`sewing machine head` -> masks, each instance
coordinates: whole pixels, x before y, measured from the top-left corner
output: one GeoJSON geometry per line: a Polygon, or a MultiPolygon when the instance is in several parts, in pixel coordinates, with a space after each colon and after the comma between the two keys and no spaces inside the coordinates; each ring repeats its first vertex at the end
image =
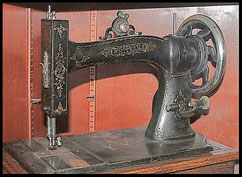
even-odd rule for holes
{"type": "Polygon", "coordinates": [[[191,140],[202,135],[195,132],[190,125],[190,118],[194,116],[207,115],[210,107],[209,97],[213,95],[221,82],[224,75],[226,61],[225,46],[223,35],[217,24],[209,17],[200,14],[194,15],[186,19],[179,27],[176,33],[160,38],[161,37],[143,35],[135,30],[134,26],[128,23],[129,15],[119,11],[118,16],[113,22],[111,27],[107,29],[104,37],[100,37],[100,41],[84,43],[77,43],[69,41],[68,37],[69,33],[69,26],[67,20],[55,20],[55,14],[49,9],[47,15],[47,19],[42,19],[42,67],[42,108],[47,116],[47,120],[49,144],[50,150],[62,145],[60,137],[56,137],[55,124],[56,118],[68,112],[68,73],[87,67],[118,62],[144,62],[152,66],[156,69],[159,82],[159,87],[154,96],[152,108],[152,118],[146,130],[145,137],[151,140],[167,143],[172,143],[187,140],[191,140]],[[209,79],[209,61],[215,69],[214,75],[209,79]],[[202,78],[202,85],[196,85],[192,82],[202,78]],[[198,99],[197,101],[191,103],[191,98],[198,99]],[[207,43],[211,39],[213,46],[207,43]],[[192,33],[195,29],[199,31],[195,34],[192,33]]]}

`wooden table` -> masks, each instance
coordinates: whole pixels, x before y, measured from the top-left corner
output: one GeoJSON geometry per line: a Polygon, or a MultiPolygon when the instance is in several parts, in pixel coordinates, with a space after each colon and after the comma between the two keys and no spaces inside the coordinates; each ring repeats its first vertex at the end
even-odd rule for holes
{"type": "MultiPolygon", "coordinates": [[[[214,150],[208,153],[186,157],[172,159],[156,162],[147,163],[142,165],[137,165],[129,167],[115,169],[98,172],[100,174],[108,173],[121,174],[130,174],[134,173],[138,174],[161,173],[189,174],[234,174],[234,164],[238,163],[239,155],[238,151],[234,149],[211,140],[208,140],[207,143],[213,146],[214,150]]],[[[28,172],[20,166],[18,162],[9,154],[3,149],[3,174],[27,174],[28,172]]]]}

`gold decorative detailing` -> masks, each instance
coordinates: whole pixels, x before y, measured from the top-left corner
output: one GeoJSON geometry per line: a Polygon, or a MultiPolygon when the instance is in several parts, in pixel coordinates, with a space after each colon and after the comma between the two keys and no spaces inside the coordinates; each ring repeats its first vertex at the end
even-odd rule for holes
{"type": "Polygon", "coordinates": [[[60,38],[64,37],[63,36],[63,33],[66,31],[68,31],[68,28],[64,27],[60,22],[60,25],[59,26],[54,28],[54,31],[55,29],[58,33],[60,38]]]}
{"type": "MultiPolygon", "coordinates": [[[[161,38],[157,38],[145,36],[138,36],[140,37],[135,36],[133,37],[127,37],[114,39],[102,42],[101,42],[90,44],[80,46],[83,48],[87,48],[91,47],[100,46],[108,44],[110,44],[121,41],[125,41],[135,39],[141,39],[157,41],[161,42],[165,42],[165,40],[161,38]]],[[[169,74],[169,77],[179,77],[187,75],[190,75],[190,71],[184,73],[176,74],[171,73],[167,70],[161,65],[154,61],[145,59],[137,59],[139,60],[134,59],[133,61],[139,61],[146,62],[152,64],[153,64],[159,67],[167,74],[169,74]]],[[[77,67],[79,67],[78,69],[90,66],[97,66],[102,65],[107,63],[104,61],[102,62],[92,63],[80,65],[77,67]]],[[[76,60],[76,54],[72,54],[74,55],[71,57],[70,56],[70,60],[76,60]]],[[[116,61],[113,62],[115,63],[119,62],[118,60],[116,61]]]]}
{"type": "Polygon", "coordinates": [[[117,145],[116,146],[118,145],[116,144],[120,144],[120,145],[132,147],[132,145],[130,145],[128,141],[126,139],[122,139],[124,140],[124,144],[123,142],[115,142],[106,140],[106,141],[108,144],[109,145],[104,145],[102,146],[112,150],[116,150],[113,146],[117,145]]]}
{"type": "Polygon", "coordinates": [[[86,47],[103,46],[102,45],[115,43],[116,42],[129,40],[136,39],[146,39],[156,41],[164,42],[167,41],[161,38],[157,38],[145,36],[135,36],[133,37],[127,37],[114,39],[102,42],[94,43],[93,45],[93,43],[85,45],[82,45],[83,48],[86,47]]]}
{"type": "Polygon", "coordinates": [[[61,113],[68,111],[66,110],[68,109],[64,109],[60,101],[59,104],[57,108],[58,109],[53,110],[53,112],[58,113],[56,114],[61,115],[61,113]]]}
{"type": "Polygon", "coordinates": [[[132,147],[125,138],[124,141],[124,143],[122,143],[120,142],[119,144],[126,146],[132,147]]]}
{"type": "Polygon", "coordinates": [[[80,62],[80,63],[84,63],[85,62],[89,59],[90,59],[90,56],[86,55],[84,55],[81,61],[80,62]]]}
{"type": "MultiPolygon", "coordinates": [[[[111,44],[116,42],[130,40],[135,39],[139,38],[137,39],[145,39],[152,40],[156,41],[165,42],[165,40],[161,38],[157,38],[145,36],[138,36],[140,37],[135,36],[134,37],[120,38],[115,39],[102,42],[100,42],[92,44],[83,45],[80,47],[84,48],[91,47],[100,46],[108,44],[111,44]]],[[[77,69],[86,67],[91,66],[96,66],[104,64],[106,64],[106,63],[104,60],[103,62],[99,62],[95,63],[84,64],[80,66],[81,65],[77,66],[80,67],[77,69]]],[[[158,66],[167,73],[168,71],[166,70],[160,65],[156,62],[155,61],[151,61],[146,59],[140,59],[136,61],[140,61],[151,63],[154,64],[158,66]]],[[[74,53],[72,57],[70,57],[70,60],[76,60],[75,57],[76,57],[74,53]]],[[[119,62],[118,60],[116,61],[113,62],[115,63],[119,62]]],[[[133,60],[135,61],[137,60],[133,60]]]]}
{"type": "Polygon", "coordinates": [[[166,136],[164,130],[163,131],[160,127],[155,131],[154,135],[160,138],[166,139],[166,136]]]}
{"type": "Polygon", "coordinates": [[[131,55],[133,56],[134,55],[138,53],[144,53],[149,52],[154,50],[157,46],[151,42],[147,43],[140,43],[124,45],[113,47],[108,47],[101,51],[100,54],[105,56],[106,57],[110,55],[116,57],[131,55]]]}
{"type": "Polygon", "coordinates": [[[171,139],[183,137],[196,135],[194,134],[196,133],[192,132],[187,134],[172,136],[166,136],[164,130],[163,130],[159,127],[154,134],[156,136],[160,138],[167,139],[171,139]]]}
{"type": "Polygon", "coordinates": [[[70,60],[76,61],[76,53],[74,53],[70,58],[70,60]]]}
{"type": "Polygon", "coordinates": [[[65,62],[65,58],[67,58],[63,56],[63,48],[61,44],[59,44],[58,48],[58,52],[55,58],[56,64],[54,73],[55,77],[55,80],[54,84],[56,87],[58,94],[59,97],[63,96],[62,95],[63,85],[65,84],[64,79],[65,79],[64,75],[66,71],[65,64],[64,66],[65,62]]]}
{"type": "Polygon", "coordinates": [[[186,99],[181,89],[180,89],[174,101],[176,103],[179,105],[179,109],[182,111],[185,111],[186,103],[186,99]]]}
{"type": "Polygon", "coordinates": [[[70,57],[70,60],[74,60],[76,62],[76,66],[78,66],[78,67],[83,65],[83,63],[85,63],[89,58],[90,60],[90,56],[87,55],[83,55],[82,51],[80,46],[79,45],[76,49],[75,53],[70,57]],[[81,61],[77,60],[77,55],[83,56],[82,57],[82,59],[80,60],[81,61]]]}

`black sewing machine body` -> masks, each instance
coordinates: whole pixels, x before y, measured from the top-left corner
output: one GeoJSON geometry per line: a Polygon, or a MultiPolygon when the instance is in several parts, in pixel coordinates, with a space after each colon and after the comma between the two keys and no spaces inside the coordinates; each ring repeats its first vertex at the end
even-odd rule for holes
{"type": "MultiPolygon", "coordinates": [[[[154,96],[152,108],[152,116],[143,138],[147,140],[165,144],[171,144],[180,147],[181,141],[186,142],[194,142],[200,140],[201,149],[208,151],[213,149],[205,144],[206,138],[202,135],[195,132],[190,125],[190,117],[204,115],[208,114],[210,102],[207,96],[210,96],[222,79],[225,68],[225,43],[221,32],[218,26],[208,17],[201,15],[195,15],[189,18],[181,25],[176,34],[166,36],[162,38],[154,36],[143,35],[135,30],[133,26],[128,24],[127,17],[119,12],[118,17],[113,23],[112,28],[108,28],[104,37],[99,41],[83,43],[76,43],[69,40],[69,25],[67,20],[44,19],[41,21],[42,31],[42,53],[43,59],[41,65],[43,66],[42,79],[42,110],[47,114],[47,120],[49,144],[49,148],[53,149],[57,146],[62,145],[55,132],[55,121],[57,117],[68,114],[68,73],[87,67],[120,62],[144,62],[154,67],[157,72],[156,76],[159,82],[159,86],[154,96]],[[216,69],[215,76],[209,81],[207,61],[210,61],[216,69]],[[193,85],[192,82],[199,78],[203,78],[203,84],[200,86],[193,85]],[[211,38],[216,45],[215,50],[205,44],[211,38]],[[192,29],[201,28],[201,32],[196,35],[192,35],[192,29]],[[114,39],[109,33],[112,29],[116,35],[114,39]],[[134,36],[127,36],[129,26],[131,31],[134,36]],[[117,27],[118,21],[120,29],[124,33],[118,32],[117,27]],[[195,102],[191,102],[191,98],[201,99],[195,102]]],[[[190,149],[188,145],[185,149],[190,149]]]]}

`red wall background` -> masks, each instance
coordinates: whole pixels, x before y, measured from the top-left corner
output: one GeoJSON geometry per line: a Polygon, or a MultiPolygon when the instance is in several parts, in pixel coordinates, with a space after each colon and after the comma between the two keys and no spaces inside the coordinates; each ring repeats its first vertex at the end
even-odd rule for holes
{"type": "Polygon", "coordinates": [[[3,70],[3,112],[3,142],[8,141],[14,141],[18,139],[28,138],[29,134],[30,102],[29,103],[30,96],[29,87],[29,73],[28,46],[27,47],[28,39],[28,9],[21,8],[16,6],[10,6],[4,4],[3,7],[3,46],[3,57],[2,64],[3,70]]]}
{"type": "MultiPolygon", "coordinates": [[[[39,64],[41,60],[40,49],[41,34],[40,29],[40,20],[45,17],[45,11],[15,6],[16,5],[3,4],[3,142],[15,141],[20,139],[46,135],[45,117],[40,109],[41,105],[33,105],[32,115],[30,111],[30,97],[35,98],[40,98],[41,92],[40,88],[41,84],[41,68],[39,64]],[[32,68],[33,72],[33,91],[30,93],[30,47],[33,46],[33,64],[32,68]],[[30,46],[30,33],[32,36],[32,43],[30,46]],[[32,29],[31,33],[28,29],[32,29]]],[[[203,116],[191,125],[195,130],[202,133],[211,139],[237,149],[239,148],[239,41],[239,5],[221,6],[185,7],[166,8],[132,9],[122,9],[122,11],[129,13],[129,22],[134,25],[137,31],[141,31],[145,35],[153,35],[161,37],[172,33],[172,15],[176,12],[177,20],[177,26],[188,17],[198,13],[207,15],[216,21],[223,33],[225,38],[227,49],[227,61],[225,77],[221,86],[217,93],[210,99],[211,103],[210,112],[207,116],[203,116]]],[[[154,94],[158,87],[158,83],[155,77],[152,73],[152,68],[143,63],[118,64],[98,66],[96,70],[96,131],[100,131],[125,128],[148,125],[151,117],[152,102],[154,94]]],[[[69,79],[69,115],[65,118],[58,119],[57,124],[58,132],[63,135],[84,133],[88,133],[88,125],[89,103],[86,97],[89,93],[89,67],[70,74],[69,79]]],[[[62,19],[69,20],[69,36],[71,41],[80,42],[87,42],[91,40],[90,31],[90,11],[71,11],[57,12],[57,19],[62,19]]],[[[98,10],[96,21],[97,41],[99,36],[103,36],[107,27],[111,26],[112,20],[116,18],[117,10],[98,10]]]]}

